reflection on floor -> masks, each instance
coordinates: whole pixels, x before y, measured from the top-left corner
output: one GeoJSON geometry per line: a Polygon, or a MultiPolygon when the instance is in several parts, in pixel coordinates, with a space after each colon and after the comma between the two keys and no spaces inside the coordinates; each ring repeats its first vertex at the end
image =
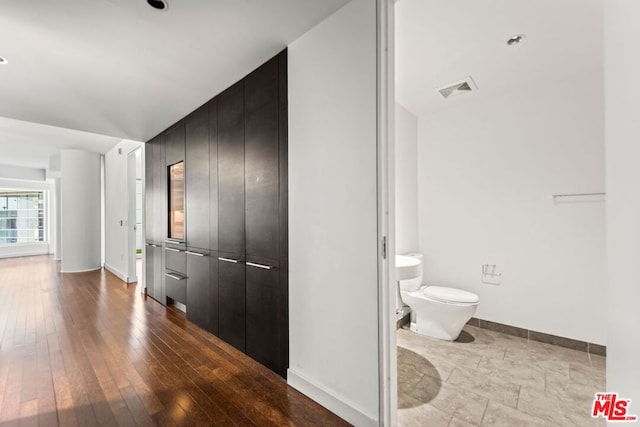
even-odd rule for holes
{"type": "Polygon", "coordinates": [[[605,392],[605,358],[600,356],[524,339],[466,325],[458,342],[447,342],[418,335],[405,328],[398,331],[398,426],[452,427],[480,425],[497,426],[605,426],[603,419],[592,419],[590,414],[595,392],[605,392]]]}
{"type": "Polygon", "coordinates": [[[0,259],[0,427],[37,426],[267,426],[347,426],[346,422],[289,386],[282,378],[207,332],[186,321],[184,314],[141,295],[136,286],[128,286],[106,270],[61,274],[59,263],[49,256],[0,259]]]}

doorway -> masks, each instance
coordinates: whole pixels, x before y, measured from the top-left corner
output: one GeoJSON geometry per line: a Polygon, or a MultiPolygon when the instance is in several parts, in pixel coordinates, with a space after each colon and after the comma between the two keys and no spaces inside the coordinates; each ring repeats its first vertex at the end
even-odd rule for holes
{"type": "MultiPolygon", "coordinates": [[[[605,266],[602,52],[602,0],[549,2],[491,2],[502,11],[495,15],[486,3],[469,1],[451,3],[417,0],[402,0],[395,3],[394,57],[396,93],[388,108],[394,110],[394,135],[389,163],[390,208],[396,219],[389,240],[395,244],[395,255],[422,254],[422,285],[453,288],[479,295],[480,304],[454,343],[418,336],[411,328],[411,316],[397,334],[399,347],[389,352],[398,362],[396,379],[400,378],[399,425],[426,420],[432,424],[499,424],[509,416],[512,424],[558,423],[561,416],[574,417],[578,425],[589,421],[593,393],[604,387],[606,320],[603,302],[605,266]],[[562,407],[538,414],[533,402],[554,402],[575,395],[581,398],[566,405],[576,410],[574,414],[562,407]],[[547,366],[569,366],[584,370],[583,385],[573,378],[561,380],[547,366]],[[569,40],[580,40],[579,48],[569,40]],[[563,308],[571,304],[571,314],[563,308]]],[[[390,279],[390,301],[397,295],[396,282],[390,279]]]]}
{"type": "Polygon", "coordinates": [[[142,277],[142,261],[144,240],[143,239],[143,222],[144,214],[143,191],[142,148],[140,147],[128,153],[127,162],[127,217],[128,263],[128,276],[131,282],[138,282],[138,279],[142,277]]]}

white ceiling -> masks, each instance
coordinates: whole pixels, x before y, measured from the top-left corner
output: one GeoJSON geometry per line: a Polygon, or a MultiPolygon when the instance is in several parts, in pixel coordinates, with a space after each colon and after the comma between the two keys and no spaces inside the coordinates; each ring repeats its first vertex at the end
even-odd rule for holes
{"type": "Polygon", "coordinates": [[[519,85],[537,84],[571,74],[600,70],[603,65],[603,0],[399,0],[395,7],[396,23],[396,100],[416,115],[464,102],[474,97],[485,97],[495,95],[519,85]],[[478,87],[477,92],[444,99],[436,90],[469,77],[473,78],[478,87]],[[507,46],[506,41],[515,34],[526,34],[526,39],[517,46],[507,46]]]}
{"type": "Polygon", "coordinates": [[[0,164],[44,169],[48,167],[50,157],[63,149],[79,149],[104,154],[123,139],[62,128],[0,117],[0,164]]]}
{"type": "MultiPolygon", "coordinates": [[[[148,7],[146,0],[30,0],[26,1],[3,1],[0,17],[0,55],[10,62],[0,66],[0,116],[8,118],[144,142],[165,129],[277,53],[309,29],[350,0],[169,0],[169,9],[161,12],[148,7]]],[[[40,128],[31,133],[24,124],[2,129],[9,122],[1,121],[0,126],[0,164],[16,161],[26,165],[30,161],[17,155],[15,160],[6,154],[24,150],[16,144],[22,143],[37,151],[38,144],[50,144],[58,135],[55,131],[51,138],[40,128]]],[[[88,138],[98,145],[106,140],[88,138]]]]}

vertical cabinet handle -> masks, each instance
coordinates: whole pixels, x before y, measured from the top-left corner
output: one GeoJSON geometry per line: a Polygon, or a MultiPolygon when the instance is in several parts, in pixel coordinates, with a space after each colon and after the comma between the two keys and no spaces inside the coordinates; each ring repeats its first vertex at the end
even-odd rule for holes
{"type": "Polygon", "coordinates": [[[218,260],[226,262],[234,263],[235,264],[239,263],[239,260],[231,259],[230,258],[218,257],[218,260]]]}
{"type": "Polygon", "coordinates": [[[270,270],[274,268],[275,267],[271,266],[255,263],[250,262],[246,262],[246,265],[263,269],[268,270],[270,270]]]}

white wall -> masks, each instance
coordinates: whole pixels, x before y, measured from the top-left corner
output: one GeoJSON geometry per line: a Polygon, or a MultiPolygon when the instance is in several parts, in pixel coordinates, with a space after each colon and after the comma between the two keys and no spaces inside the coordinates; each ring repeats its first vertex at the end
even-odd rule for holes
{"type": "Polygon", "coordinates": [[[100,179],[100,155],[79,150],[61,150],[61,232],[62,272],[73,272],[97,269],[101,267],[101,235],[100,231],[101,211],[100,194],[101,190],[100,179]]]}
{"type": "Polygon", "coordinates": [[[376,139],[376,1],[354,0],[290,45],[288,50],[289,72],[289,269],[290,355],[288,383],[356,425],[378,425],[378,324],[376,139]]]}
{"type": "Polygon", "coordinates": [[[552,194],[564,193],[604,192],[603,70],[587,70],[583,73],[533,87],[524,87],[497,97],[478,96],[441,111],[425,115],[419,119],[419,143],[418,152],[420,249],[425,255],[426,283],[458,287],[481,295],[476,317],[542,332],[600,344],[606,343],[604,202],[553,204],[552,194]],[[495,264],[503,277],[501,286],[480,283],[482,264],[495,264]]]}
{"type": "Polygon", "coordinates": [[[640,416],[640,370],[638,365],[640,358],[640,311],[637,306],[640,299],[640,153],[640,119],[639,89],[636,83],[640,68],[640,52],[635,44],[640,38],[640,3],[635,0],[610,0],[605,3],[605,64],[607,205],[608,306],[609,319],[607,357],[607,390],[621,393],[621,398],[632,399],[630,414],[640,416]]]}
{"type": "Polygon", "coordinates": [[[418,165],[417,156],[418,122],[417,117],[399,104],[396,103],[395,114],[395,204],[396,253],[404,254],[418,251],[418,234],[418,165]]]}
{"type": "Polygon", "coordinates": [[[39,181],[45,181],[45,170],[41,168],[34,168],[0,164],[0,177],[5,178],[22,180],[39,181]]]}
{"type": "Polygon", "coordinates": [[[123,280],[127,282],[136,280],[135,275],[129,278],[128,269],[128,258],[129,253],[128,232],[128,154],[143,145],[141,143],[127,140],[123,140],[112,149],[105,154],[105,267],[123,280]]]}
{"type": "Polygon", "coordinates": [[[54,218],[50,223],[53,227],[50,234],[53,238],[54,242],[53,246],[54,248],[54,260],[62,260],[62,220],[61,207],[62,203],[61,194],[62,196],[61,187],[61,178],[58,177],[54,179],[55,196],[51,199],[54,201],[53,206],[53,212],[55,212],[54,218]]]}

